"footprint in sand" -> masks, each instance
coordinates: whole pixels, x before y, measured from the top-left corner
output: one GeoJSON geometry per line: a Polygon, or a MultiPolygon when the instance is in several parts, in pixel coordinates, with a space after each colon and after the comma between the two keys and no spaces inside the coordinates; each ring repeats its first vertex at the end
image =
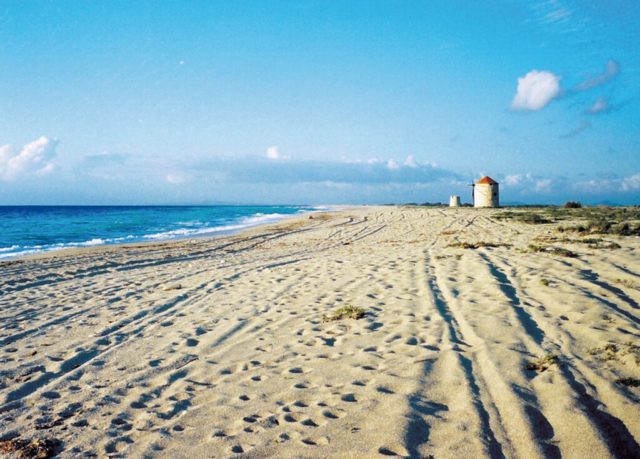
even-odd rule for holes
{"type": "Polygon", "coordinates": [[[324,411],[323,410],[322,415],[328,419],[338,419],[345,416],[347,414],[346,413],[338,411],[324,411]]]}
{"type": "Polygon", "coordinates": [[[329,441],[328,437],[323,436],[319,437],[314,437],[306,438],[301,440],[302,443],[311,446],[326,445],[330,442],[329,441]]]}
{"type": "Polygon", "coordinates": [[[406,457],[410,455],[407,449],[400,445],[395,445],[388,447],[380,447],[378,450],[379,453],[384,456],[395,456],[406,457]]]}
{"type": "Polygon", "coordinates": [[[301,420],[301,424],[307,427],[317,427],[320,425],[311,419],[306,419],[302,421],[301,420]]]}
{"type": "Polygon", "coordinates": [[[385,387],[378,387],[376,388],[377,392],[389,395],[395,394],[395,392],[385,387]]]}
{"type": "Polygon", "coordinates": [[[297,418],[290,414],[286,414],[283,419],[287,422],[289,423],[293,423],[298,422],[297,418]]]}

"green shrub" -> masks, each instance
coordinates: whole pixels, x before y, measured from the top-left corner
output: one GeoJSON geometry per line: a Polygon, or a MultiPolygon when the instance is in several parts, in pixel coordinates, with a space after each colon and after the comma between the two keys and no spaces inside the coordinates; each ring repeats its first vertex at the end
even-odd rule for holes
{"type": "Polygon", "coordinates": [[[559,357],[555,354],[550,353],[542,357],[533,361],[529,362],[525,365],[525,369],[531,371],[536,371],[543,372],[547,370],[552,365],[557,364],[559,357]]]}

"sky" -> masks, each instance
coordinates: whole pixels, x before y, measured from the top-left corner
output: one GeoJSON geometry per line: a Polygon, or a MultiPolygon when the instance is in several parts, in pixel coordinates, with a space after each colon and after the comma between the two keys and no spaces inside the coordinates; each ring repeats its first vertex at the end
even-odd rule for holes
{"type": "Polygon", "coordinates": [[[469,184],[487,174],[499,182],[502,203],[559,204],[576,199],[585,204],[640,204],[640,2],[624,0],[350,1],[71,1],[5,0],[0,3],[0,205],[287,204],[362,204],[448,202],[450,194],[471,202],[469,184]]]}

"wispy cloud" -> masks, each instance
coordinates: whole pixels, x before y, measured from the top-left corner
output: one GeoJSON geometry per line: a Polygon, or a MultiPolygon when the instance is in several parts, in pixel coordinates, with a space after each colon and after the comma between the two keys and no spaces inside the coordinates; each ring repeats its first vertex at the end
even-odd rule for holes
{"type": "Polygon", "coordinates": [[[554,99],[560,97],[563,93],[560,83],[562,77],[554,74],[548,70],[540,71],[534,69],[522,77],[518,78],[517,92],[511,103],[510,109],[521,111],[539,111],[547,105],[554,99]]]}
{"type": "Polygon", "coordinates": [[[611,107],[608,102],[608,100],[603,96],[597,99],[586,111],[591,114],[598,114],[610,111],[611,107]]]}
{"type": "Polygon", "coordinates": [[[183,162],[180,168],[171,173],[183,176],[191,176],[194,182],[200,179],[207,179],[213,175],[220,177],[220,181],[242,183],[282,184],[320,182],[371,184],[412,183],[431,183],[442,180],[460,179],[458,174],[426,164],[418,164],[414,167],[402,165],[393,160],[371,162],[367,161],[356,162],[296,161],[275,161],[259,158],[245,158],[189,163],[183,162]]]}
{"type": "Polygon", "coordinates": [[[574,137],[578,135],[582,132],[591,128],[592,124],[590,120],[584,120],[578,127],[566,134],[560,136],[561,139],[566,139],[574,137]]]}
{"type": "Polygon", "coordinates": [[[580,83],[572,88],[572,91],[584,91],[604,84],[612,80],[620,71],[620,65],[616,62],[612,60],[608,60],[604,73],[598,74],[591,77],[580,83]]]}
{"type": "Polygon", "coordinates": [[[52,172],[54,168],[53,160],[56,156],[56,150],[58,143],[58,138],[51,139],[44,136],[24,146],[20,152],[16,152],[14,148],[9,144],[0,147],[0,179],[7,180],[12,180],[25,173],[35,173],[39,175],[43,175],[52,172]]]}
{"type": "Polygon", "coordinates": [[[585,25],[590,21],[589,17],[585,15],[584,11],[574,2],[562,0],[545,0],[541,2],[533,1],[529,2],[535,14],[537,23],[542,27],[555,33],[577,37],[580,41],[584,41],[585,29],[585,25]]]}
{"type": "Polygon", "coordinates": [[[86,155],[81,163],[81,167],[92,168],[96,168],[114,165],[120,165],[124,164],[130,155],[115,153],[111,153],[106,151],[99,154],[90,155],[86,155]]]}
{"type": "Polygon", "coordinates": [[[185,179],[182,175],[172,174],[167,174],[165,177],[167,182],[171,184],[179,184],[184,183],[185,179]]]}

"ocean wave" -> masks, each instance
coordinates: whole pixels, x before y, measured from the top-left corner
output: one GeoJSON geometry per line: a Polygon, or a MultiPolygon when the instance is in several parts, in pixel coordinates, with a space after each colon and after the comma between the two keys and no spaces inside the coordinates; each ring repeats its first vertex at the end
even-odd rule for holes
{"type": "Polygon", "coordinates": [[[293,214],[286,214],[276,213],[266,214],[259,212],[252,215],[243,217],[220,224],[216,226],[209,226],[211,222],[197,222],[193,221],[181,222],[182,227],[150,234],[130,235],[125,237],[103,238],[93,238],[87,241],[58,243],[43,245],[24,246],[16,245],[5,248],[0,248],[0,260],[14,258],[66,249],[104,245],[109,245],[140,241],[157,241],[181,239],[219,235],[265,224],[273,223],[293,214]],[[194,229],[193,224],[201,225],[194,229]]]}
{"type": "Polygon", "coordinates": [[[287,215],[278,213],[270,214],[257,213],[252,216],[241,218],[237,223],[218,226],[201,228],[197,229],[183,228],[142,236],[145,240],[162,240],[193,237],[196,236],[202,236],[208,234],[224,233],[275,222],[287,216],[287,215]]]}

